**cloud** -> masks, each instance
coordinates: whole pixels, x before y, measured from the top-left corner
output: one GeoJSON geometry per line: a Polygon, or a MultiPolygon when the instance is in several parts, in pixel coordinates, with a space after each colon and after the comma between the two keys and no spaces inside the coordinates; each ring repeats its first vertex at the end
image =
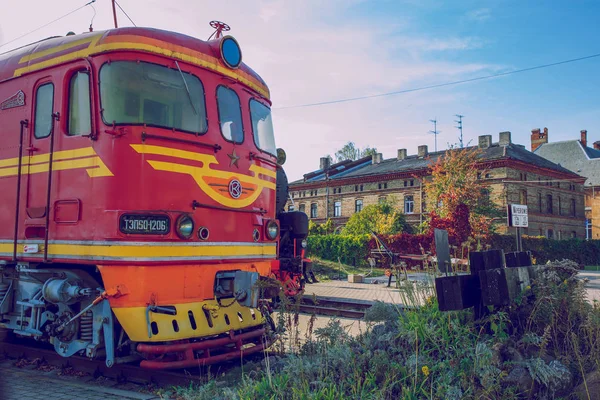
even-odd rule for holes
{"type": "Polygon", "coordinates": [[[467,19],[473,21],[481,22],[491,18],[491,10],[488,8],[483,8],[479,9],[470,11],[466,14],[467,19]]]}
{"type": "MultiPolygon", "coordinates": [[[[461,89],[454,87],[312,108],[277,110],[278,107],[395,91],[482,75],[499,68],[491,64],[463,61],[455,54],[485,46],[479,38],[458,36],[436,37],[425,31],[410,14],[378,17],[376,24],[364,9],[372,6],[363,0],[307,0],[300,2],[281,0],[267,0],[224,2],[204,2],[182,0],[165,5],[163,0],[122,0],[121,4],[138,25],[175,31],[205,40],[214,32],[208,25],[210,20],[221,20],[231,26],[230,34],[236,37],[242,48],[244,62],[259,74],[269,86],[272,96],[276,144],[286,150],[288,157],[285,167],[290,179],[297,179],[309,170],[318,167],[319,157],[330,154],[351,140],[361,147],[369,145],[385,151],[384,157],[394,157],[396,148],[407,148],[413,155],[419,144],[427,144],[433,149],[433,136],[426,133],[431,127],[428,121],[437,115],[443,120],[444,109],[454,107],[462,101],[461,89]]],[[[92,11],[85,9],[25,39],[30,41],[53,34],[63,34],[70,30],[81,32],[87,30],[92,11]]],[[[16,3],[11,17],[0,15],[0,24],[5,32],[11,31],[16,36],[23,33],[18,21],[28,13],[32,0],[16,3]]],[[[47,15],[61,15],[81,5],[79,0],[63,0],[60,10],[53,10],[50,3],[42,3],[31,26],[40,26],[47,21],[47,15]]],[[[112,28],[111,6],[96,6],[97,14],[93,24],[96,30],[112,28]]],[[[123,15],[119,13],[119,25],[130,24],[123,15]]],[[[443,143],[443,133],[438,139],[438,144],[443,143]]],[[[453,109],[450,115],[460,111],[453,109]]]]}

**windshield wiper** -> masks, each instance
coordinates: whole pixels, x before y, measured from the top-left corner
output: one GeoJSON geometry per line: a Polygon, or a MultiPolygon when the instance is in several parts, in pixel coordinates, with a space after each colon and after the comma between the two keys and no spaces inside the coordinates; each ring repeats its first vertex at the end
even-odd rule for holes
{"type": "Polygon", "coordinates": [[[195,107],[186,81],[182,72],[180,68],[177,60],[176,59],[175,63],[179,71],[185,86],[188,97],[189,100],[195,115],[199,114],[198,113],[195,107]]]}

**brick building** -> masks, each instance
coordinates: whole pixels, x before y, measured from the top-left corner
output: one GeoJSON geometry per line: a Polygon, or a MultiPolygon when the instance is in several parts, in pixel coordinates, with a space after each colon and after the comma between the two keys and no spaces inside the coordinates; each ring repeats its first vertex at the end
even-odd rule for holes
{"type": "Polygon", "coordinates": [[[531,146],[532,152],[558,164],[586,178],[584,185],[585,200],[586,238],[591,239],[600,239],[600,140],[594,142],[590,148],[586,130],[580,130],[579,139],[549,143],[548,131],[545,127],[543,131],[536,129],[532,131],[531,140],[531,146]]]}
{"type": "MultiPolygon", "coordinates": [[[[316,223],[322,223],[331,218],[338,227],[344,225],[350,216],[364,207],[385,199],[395,202],[404,213],[409,224],[416,226],[425,219],[426,207],[422,185],[422,181],[430,176],[429,165],[443,155],[444,151],[429,153],[426,145],[418,146],[417,155],[407,155],[407,149],[399,149],[395,158],[383,159],[381,153],[354,161],[347,160],[329,166],[329,159],[321,157],[319,169],[306,173],[302,179],[290,183],[290,195],[286,208],[304,211],[316,223]]],[[[483,150],[479,165],[482,172],[480,177],[488,186],[489,200],[504,208],[509,203],[527,204],[529,213],[529,228],[523,230],[525,234],[556,238],[585,237],[583,177],[527,150],[523,145],[512,143],[510,132],[500,132],[498,143],[493,143],[491,135],[479,136],[478,147],[483,150]]],[[[506,230],[506,219],[499,228],[506,230]]]]}

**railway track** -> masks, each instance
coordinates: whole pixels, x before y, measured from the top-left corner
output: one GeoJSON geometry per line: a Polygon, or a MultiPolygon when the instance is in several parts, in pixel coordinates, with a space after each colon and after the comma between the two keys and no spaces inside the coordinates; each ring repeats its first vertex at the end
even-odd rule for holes
{"type": "MultiPolygon", "coordinates": [[[[22,340],[14,339],[13,340],[0,342],[0,362],[10,360],[13,364],[36,365],[40,369],[59,369],[78,376],[88,375],[93,378],[102,377],[116,381],[118,385],[134,384],[146,387],[188,386],[193,383],[205,383],[209,370],[212,375],[225,373],[239,366],[239,361],[225,362],[221,364],[204,367],[191,368],[178,370],[153,370],[142,368],[134,364],[116,364],[109,369],[103,360],[92,360],[79,356],[73,356],[65,358],[56,353],[53,349],[43,348],[22,340]]],[[[263,358],[262,353],[247,356],[245,361],[256,361],[263,358]]]]}
{"type": "Polygon", "coordinates": [[[360,319],[364,318],[366,310],[371,307],[371,303],[362,302],[349,300],[349,301],[327,298],[314,298],[310,296],[304,296],[301,300],[299,307],[300,312],[319,315],[334,316],[349,318],[360,319]]]}

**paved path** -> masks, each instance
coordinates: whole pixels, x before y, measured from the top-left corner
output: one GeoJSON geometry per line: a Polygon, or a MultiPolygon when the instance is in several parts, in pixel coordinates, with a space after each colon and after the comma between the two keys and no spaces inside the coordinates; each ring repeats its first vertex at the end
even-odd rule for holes
{"type": "Polygon", "coordinates": [[[133,391],[111,388],[116,382],[107,380],[104,386],[93,382],[92,377],[59,376],[57,368],[49,371],[44,371],[28,366],[21,368],[14,366],[15,360],[0,361],[0,399],[5,400],[106,400],[133,399],[142,400],[159,399],[159,397],[133,391]]]}

